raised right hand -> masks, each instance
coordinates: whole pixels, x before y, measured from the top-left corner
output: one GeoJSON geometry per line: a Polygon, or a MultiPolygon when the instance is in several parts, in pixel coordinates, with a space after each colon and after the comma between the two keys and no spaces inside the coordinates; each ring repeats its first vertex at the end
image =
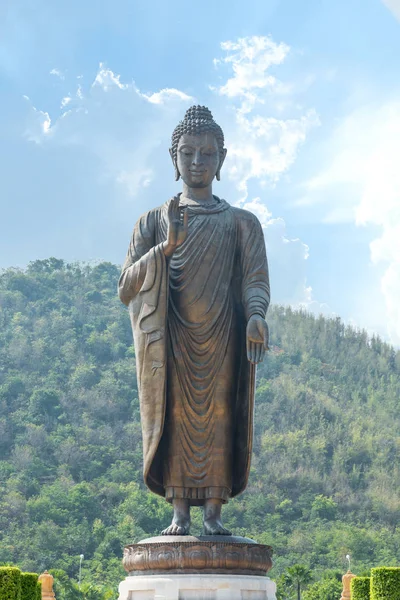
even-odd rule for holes
{"type": "Polygon", "coordinates": [[[179,246],[181,246],[186,239],[188,231],[188,217],[187,208],[183,208],[183,221],[181,218],[181,210],[179,206],[179,196],[175,196],[170,202],[168,209],[168,224],[167,239],[164,243],[164,252],[165,256],[170,257],[179,246]]]}

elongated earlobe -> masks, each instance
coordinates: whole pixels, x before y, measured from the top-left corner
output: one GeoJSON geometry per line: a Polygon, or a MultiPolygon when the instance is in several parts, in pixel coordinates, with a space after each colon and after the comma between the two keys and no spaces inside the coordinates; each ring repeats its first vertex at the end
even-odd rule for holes
{"type": "Polygon", "coordinates": [[[221,170],[227,153],[227,149],[224,148],[223,151],[222,157],[217,171],[216,173],[216,177],[217,181],[220,181],[221,177],[221,170]]]}
{"type": "Polygon", "coordinates": [[[180,178],[180,174],[177,165],[172,148],[169,149],[170,156],[174,166],[175,176],[175,181],[178,181],[180,178]]]}

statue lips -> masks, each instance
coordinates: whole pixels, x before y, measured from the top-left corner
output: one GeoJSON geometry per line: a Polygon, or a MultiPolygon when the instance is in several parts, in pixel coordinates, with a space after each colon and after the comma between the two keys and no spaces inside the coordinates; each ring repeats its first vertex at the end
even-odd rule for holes
{"type": "Polygon", "coordinates": [[[199,171],[193,170],[189,170],[190,174],[193,179],[197,179],[202,178],[206,175],[206,170],[199,171]]]}

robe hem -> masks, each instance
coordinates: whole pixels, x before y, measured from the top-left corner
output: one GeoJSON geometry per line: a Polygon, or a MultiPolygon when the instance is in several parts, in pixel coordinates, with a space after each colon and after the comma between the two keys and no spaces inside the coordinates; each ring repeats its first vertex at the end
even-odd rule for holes
{"type": "Polygon", "coordinates": [[[230,489],[226,487],[213,486],[205,487],[174,487],[170,486],[165,488],[165,497],[168,502],[171,502],[175,499],[188,499],[191,505],[203,505],[207,499],[215,498],[221,500],[223,504],[227,503],[232,493],[230,489]]]}

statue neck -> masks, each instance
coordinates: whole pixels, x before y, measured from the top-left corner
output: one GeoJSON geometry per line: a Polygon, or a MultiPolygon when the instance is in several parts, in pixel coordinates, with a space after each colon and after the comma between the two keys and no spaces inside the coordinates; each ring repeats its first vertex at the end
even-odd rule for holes
{"type": "Polygon", "coordinates": [[[200,204],[208,204],[213,202],[214,200],[212,192],[212,184],[204,188],[192,188],[188,186],[184,183],[182,192],[181,197],[182,200],[189,200],[194,201],[200,204]]]}

